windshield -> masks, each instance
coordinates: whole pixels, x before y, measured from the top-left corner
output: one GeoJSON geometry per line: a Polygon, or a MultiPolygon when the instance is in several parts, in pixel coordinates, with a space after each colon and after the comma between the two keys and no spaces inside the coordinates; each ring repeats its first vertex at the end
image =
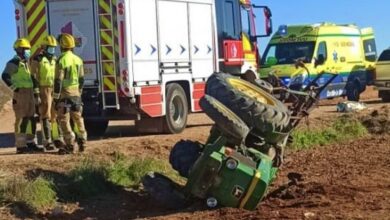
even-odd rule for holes
{"type": "Polygon", "coordinates": [[[272,59],[272,65],[294,64],[296,59],[301,58],[306,63],[310,63],[312,59],[314,51],[315,41],[311,42],[302,42],[288,43],[272,44],[268,46],[263,56],[261,61],[262,65],[270,64],[272,59]]]}

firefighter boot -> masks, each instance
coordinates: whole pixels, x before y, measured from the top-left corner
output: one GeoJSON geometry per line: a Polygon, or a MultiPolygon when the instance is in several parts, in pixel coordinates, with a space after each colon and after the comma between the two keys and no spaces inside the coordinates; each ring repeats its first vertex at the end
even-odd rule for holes
{"type": "Polygon", "coordinates": [[[51,133],[51,124],[49,120],[50,119],[43,119],[42,122],[42,129],[44,137],[44,147],[46,151],[51,151],[55,150],[55,147],[52,142],[51,133]]]}
{"type": "Polygon", "coordinates": [[[65,145],[64,147],[59,149],[58,153],[61,155],[73,154],[74,150],[74,146],[72,145],[65,145]]]}
{"type": "Polygon", "coordinates": [[[86,147],[87,147],[86,142],[84,139],[78,138],[77,141],[79,149],[79,152],[84,152],[86,147]]]}
{"type": "Polygon", "coordinates": [[[38,146],[35,142],[29,142],[31,143],[27,143],[27,146],[29,153],[40,153],[44,152],[44,149],[39,147],[38,146]]]}

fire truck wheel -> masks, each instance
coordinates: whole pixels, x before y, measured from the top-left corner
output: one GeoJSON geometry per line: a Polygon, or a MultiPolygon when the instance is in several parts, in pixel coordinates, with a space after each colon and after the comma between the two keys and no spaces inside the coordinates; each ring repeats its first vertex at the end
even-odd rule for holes
{"type": "Polygon", "coordinates": [[[199,157],[202,149],[202,145],[200,143],[187,140],[182,140],[175,144],[170,153],[169,157],[169,161],[173,169],[177,171],[182,177],[184,177],[188,178],[190,169],[199,157]]]}
{"type": "Polygon", "coordinates": [[[184,90],[178,83],[173,83],[166,86],[166,114],[164,122],[164,132],[171,134],[181,133],[185,128],[187,123],[188,111],[188,103],[186,94],[184,90]]]}
{"type": "Polygon", "coordinates": [[[221,132],[226,136],[235,140],[240,144],[243,139],[245,139],[249,132],[249,128],[237,115],[216,99],[206,94],[200,101],[200,105],[206,114],[215,122],[217,129],[221,132]]]}
{"type": "Polygon", "coordinates": [[[279,133],[283,133],[285,129],[289,126],[290,120],[290,114],[286,106],[266,91],[250,83],[225,73],[214,73],[209,79],[206,85],[206,94],[207,94],[215,98],[230,109],[242,119],[253,132],[262,137],[268,142],[278,142],[279,133]]]}
{"type": "Polygon", "coordinates": [[[92,120],[84,120],[85,128],[87,131],[88,136],[93,137],[100,137],[104,135],[109,123],[109,121],[107,120],[98,120],[100,121],[92,120]]]}

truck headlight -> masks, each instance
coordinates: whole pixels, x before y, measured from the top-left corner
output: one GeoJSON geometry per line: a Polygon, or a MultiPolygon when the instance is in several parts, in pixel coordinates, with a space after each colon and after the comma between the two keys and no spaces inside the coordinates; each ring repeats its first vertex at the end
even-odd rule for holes
{"type": "Polygon", "coordinates": [[[238,166],[238,162],[235,160],[231,158],[229,158],[226,163],[226,167],[231,170],[235,170],[238,166]]]}

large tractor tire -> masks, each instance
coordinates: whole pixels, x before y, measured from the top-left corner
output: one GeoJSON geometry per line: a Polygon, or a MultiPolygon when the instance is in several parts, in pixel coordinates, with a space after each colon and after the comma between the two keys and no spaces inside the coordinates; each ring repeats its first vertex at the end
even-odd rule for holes
{"type": "Polygon", "coordinates": [[[246,137],[250,131],[248,127],[243,120],[233,112],[220,102],[216,99],[206,94],[200,101],[200,105],[204,111],[215,123],[217,128],[226,136],[230,138],[233,142],[237,142],[237,144],[241,143],[246,137]]]}
{"type": "Polygon", "coordinates": [[[178,83],[173,83],[166,86],[166,114],[164,124],[164,132],[171,134],[181,133],[185,128],[187,124],[188,112],[188,103],[186,94],[184,90],[178,83]]]}
{"type": "Polygon", "coordinates": [[[109,121],[107,120],[85,120],[84,122],[86,131],[87,131],[88,136],[93,137],[101,137],[104,135],[109,123],[109,121]]]}
{"type": "Polygon", "coordinates": [[[266,91],[250,83],[225,73],[214,73],[209,79],[206,85],[206,94],[207,94],[215,98],[230,109],[244,121],[254,133],[265,138],[266,141],[271,142],[277,142],[279,133],[284,133],[284,130],[289,126],[290,118],[290,114],[286,106],[266,91]]]}
{"type": "Polygon", "coordinates": [[[171,151],[169,157],[169,161],[173,169],[177,171],[182,177],[188,178],[190,169],[194,164],[201,154],[202,146],[200,143],[187,140],[186,141],[182,140],[175,144],[175,145],[171,151]]]}

